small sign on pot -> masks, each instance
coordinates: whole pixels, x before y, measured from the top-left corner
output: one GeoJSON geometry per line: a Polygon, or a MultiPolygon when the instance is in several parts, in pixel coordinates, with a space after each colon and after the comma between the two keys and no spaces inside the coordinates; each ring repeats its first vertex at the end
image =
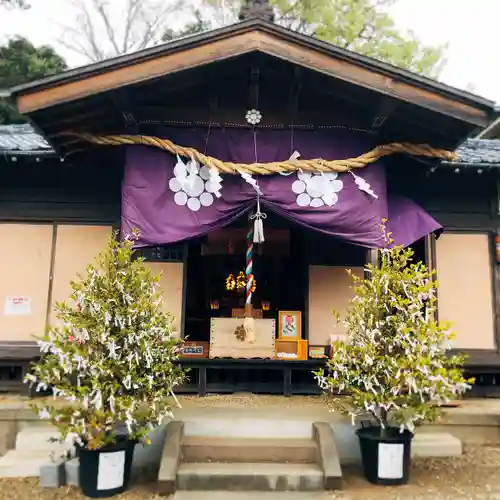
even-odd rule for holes
{"type": "Polygon", "coordinates": [[[379,443],[378,458],[378,477],[382,479],[402,479],[404,472],[403,466],[404,460],[404,444],[379,443]]]}
{"type": "Polygon", "coordinates": [[[125,450],[124,450],[99,454],[99,463],[97,485],[97,489],[101,491],[104,490],[110,490],[122,487],[124,483],[125,463],[125,450]]]}

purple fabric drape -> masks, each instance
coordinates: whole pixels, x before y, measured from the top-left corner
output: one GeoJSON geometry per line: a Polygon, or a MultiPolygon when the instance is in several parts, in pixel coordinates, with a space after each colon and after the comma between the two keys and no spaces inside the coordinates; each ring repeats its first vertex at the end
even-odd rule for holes
{"type": "MultiPolygon", "coordinates": [[[[398,243],[408,244],[440,227],[431,217],[410,200],[398,198],[388,200],[384,167],[378,163],[359,170],[356,174],[369,184],[377,198],[371,196],[357,187],[355,177],[349,173],[325,177],[315,174],[304,177],[300,174],[259,176],[258,181],[262,193],[260,209],[271,211],[305,226],[362,246],[379,247],[384,244],[380,228],[381,218],[389,218],[389,227],[398,243]],[[334,192],[334,205],[325,204],[321,195],[324,182],[331,182],[334,192]]],[[[141,235],[138,246],[167,244],[202,235],[228,224],[255,206],[257,193],[254,188],[238,175],[223,175],[221,198],[206,192],[208,184],[198,179],[201,192],[185,194],[176,192],[173,188],[175,157],[158,149],[140,146],[129,146],[126,152],[126,163],[122,201],[122,230],[126,235],[136,226],[141,235]],[[181,205],[189,198],[197,198],[181,205]]],[[[252,163],[257,159],[264,162],[287,159],[294,150],[299,151],[302,158],[321,158],[330,159],[354,157],[371,149],[374,145],[367,135],[345,131],[295,131],[292,138],[291,131],[273,130],[259,131],[256,135],[256,148],[252,131],[230,129],[212,130],[209,136],[206,129],[171,129],[157,134],[167,137],[179,145],[190,146],[225,161],[252,163]]]]}
{"type": "Polygon", "coordinates": [[[399,196],[393,195],[388,198],[388,214],[387,231],[392,232],[392,236],[396,245],[408,246],[427,235],[434,232],[440,233],[443,227],[420,207],[410,199],[399,196]]]}

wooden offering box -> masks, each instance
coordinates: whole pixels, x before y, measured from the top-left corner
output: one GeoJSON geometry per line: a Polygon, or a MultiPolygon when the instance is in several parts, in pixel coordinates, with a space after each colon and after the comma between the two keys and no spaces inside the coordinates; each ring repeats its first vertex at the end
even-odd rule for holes
{"type": "Polygon", "coordinates": [[[300,339],[297,340],[293,339],[277,339],[276,342],[276,359],[285,360],[308,360],[308,341],[300,339]]]}
{"type": "MultiPolygon", "coordinates": [[[[233,308],[232,311],[232,317],[235,318],[244,318],[245,314],[245,309],[243,308],[233,308]]],[[[263,316],[263,312],[262,309],[252,309],[251,312],[251,316],[254,318],[260,318],[260,320],[263,316]]]]}
{"type": "Polygon", "coordinates": [[[257,358],[269,358],[273,359],[275,355],[275,333],[276,323],[274,319],[254,319],[255,333],[255,342],[251,343],[247,340],[240,340],[235,333],[237,328],[243,326],[243,319],[237,318],[211,318],[211,326],[210,349],[209,354],[210,358],[242,358],[246,359],[257,358]]]}
{"type": "Polygon", "coordinates": [[[330,351],[329,346],[321,346],[309,345],[309,358],[314,359],[325,359],[329,357],[329,353],[330,351]]]}

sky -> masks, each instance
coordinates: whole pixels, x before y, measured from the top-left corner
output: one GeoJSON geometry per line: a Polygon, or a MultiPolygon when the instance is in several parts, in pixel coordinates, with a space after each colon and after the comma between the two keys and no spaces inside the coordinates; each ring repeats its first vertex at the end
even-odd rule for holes
{"type": "MultiPolygon", "coordinates": [[[[400,0],[390,9],[399,28],[413,31],[421,41],[429,45],[448,44],[447,64],[440,78],[443,82],[461,89],[471,89],[475,93],[492,100],[500,104],[500,0],[400,0]]],[[[71,26],[74,14],[70,0],[31,0],[32,7],[29,11],[0,10],[0,43],[4,42],[8,37],[16,34],[24,36],[36,44],[52,44],[72,67],[86,63],[82,57],[60,45],[58,41],[63,31],[63,26],[71,26]]],[[[172,22],[179,24],[180,18],[176,15],[172,22]]],[[[118,6],[121,0],[108,0],[118,6]]]]}

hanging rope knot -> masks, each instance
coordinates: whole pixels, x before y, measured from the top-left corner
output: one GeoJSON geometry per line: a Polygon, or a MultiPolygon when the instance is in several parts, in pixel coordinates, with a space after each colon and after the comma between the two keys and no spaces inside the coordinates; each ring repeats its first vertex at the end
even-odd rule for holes
{"type": "Polygon", "coordinates": [[[253,242],[259,244],[265,242],[263,227],[263,222],[267,217],[266,213],[261,212],[260,207],[260,197],[258,194],[257,199],[257,205],[256,212],[249,218],[254,221],[253,242]]]}

